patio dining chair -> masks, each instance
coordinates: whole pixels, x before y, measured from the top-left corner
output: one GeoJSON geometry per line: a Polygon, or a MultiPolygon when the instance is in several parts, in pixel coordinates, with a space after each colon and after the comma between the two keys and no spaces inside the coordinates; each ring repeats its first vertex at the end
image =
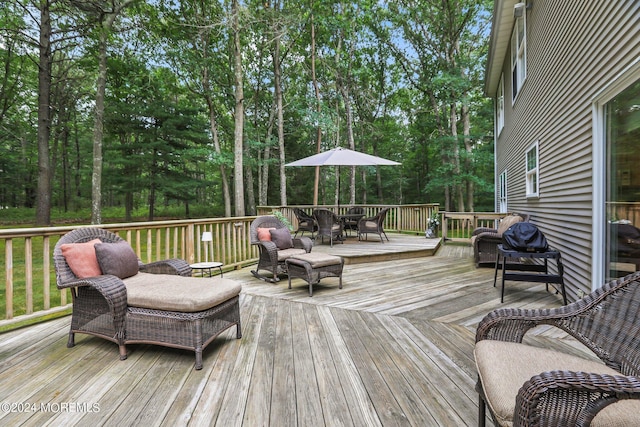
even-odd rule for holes
{"type": "Polygon", "coordinates": [[[293,208],[293,210],[298,222],[298,226],[293,236],[296,237],[299,232],[303,236],[305,232],[311,232],[311,238],[313,239],[316,232],[318,228],[317,224],[314,218],[303,210],[299,208],[293,208]]]}
{"type": "Polygon", "coordinates": [[[372,217],[360,219],[358,223],[358,237],[360,241],[363,234],[366,241],[368,233],[379,234],[381,242],[385,242],[382,237],[384,235],[388,242],[389,240],[384,230],[384,221],[388,212],[390,208],[384,208],[376,215],[372,217]]]}
{"type": "Polygon", "coordinates": [[[357,233],[358,227],[358,223],[361,218],[364,217],[365,213],[364,208],[356,206],[349,209],[345,218],[344,219],[344,227],[345,231],[356,231],[357,233]],[[360,217],[357,216],[360,215],[360,217]]]}
{"type": "Polygon", "coordinates": [[[336,214],[329,210],[321,208],[313,210],[313,215],[318,225],[318,230],[317,237],[322,237],[322,243],[324,240],[324,236],[329,237],[331,247],[333,244],[334,240],[343,243],[342,239],[343,235],[343,224],[336,214]]]}

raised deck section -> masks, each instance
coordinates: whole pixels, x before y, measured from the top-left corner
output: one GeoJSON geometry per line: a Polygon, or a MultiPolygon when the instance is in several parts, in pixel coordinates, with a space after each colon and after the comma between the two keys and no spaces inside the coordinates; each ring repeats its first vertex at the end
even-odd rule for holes
{"type": "Polygon", "coordinates": [[[329,243],[327,238],[324,244],[319,240],[315,244],[313,250],[318,252],[327,253],[343,257],[346,265],[375,262],[379,262],[433,256],[441,245],[441,239],[427,239],[423,236],[388,233],[389,241],[385,240],[383,244],[376,235],[369,235],[369,239],[360,241],[355,236],[349,237],[342,243],[334,243],[332,248],[329,243]]]}

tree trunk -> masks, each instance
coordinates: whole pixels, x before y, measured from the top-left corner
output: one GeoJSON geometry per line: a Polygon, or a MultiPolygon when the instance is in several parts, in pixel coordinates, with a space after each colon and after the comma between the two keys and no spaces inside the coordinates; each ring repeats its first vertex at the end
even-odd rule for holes
{"type": "Polygon", "coordinates": [[[51,193],[49,145],[51,126],[50,96],[51,86],[51,37],[50,0],[41,1],[40,14],[39,69],[38,78],[39,82],[38,95],[38,125],[37,129],[38,159],[38,172],[36,214],[36,226],[43,226],[50,225],[51,193]]]}
{"type": "MultiPolygon", "coordinates": [[[[348,88],[346,88],[342,78],[339,78],[340,85],[339,89],[345,105],[346,129],[349,149],[355,150],[355,145],[353,131],[353,120],[352,111],[348,88]]],[[[355,178],[356,167],[351,165],[350,170],[349,193],[350,194],[349,201],[350,206],[355,204],[355,195],[356,191],[355,178]]]]}
{"type": "Polygon", "coordinates": [[[282,78],[280,46],[281,38],[281,34],[279,28],[275,28],[276,32],[274,42],[273,62],[274,72],[274,89],[276,100],[276,107],[277,127],[279,154],[280,197],[280,206],[287,206],[287,192],[285,168],[286,158],[285,158],[284,135],[283,97],[281,83],[282,78]]]}
{"type": "MultiPolygon", "coordinates": [[[[254,177],[252,167],[248,167],[244,169],[245,178],[246,204],[247,202],[246,214],[251,215],[256,215],[256,201],[254,189],[254,177]]],[[[245,145],[245,152],[247,155],[247,159],[250,156],[249,147],[245,145]]]]}
{"type": "Polygon", "coordinates": [[[103,151],[102,146],[103,142],[104,118],[104,101],[106,85],[107,63],[107,25],[105,22],[100,32],[99,45],[99,53],[98,76],[96,86],[96,96],[94,126],[93,141],[93,161],[92,184],[92,205],[91,224],[102,224],[101,211],[101,198],[102,196],[101,187],[103,156],[103,151]]]}
{"type": "Polygon", "coordinates": [[[269,172],[269,162],[271,154],[271,147],[270,143],[273,132],[273,125],[275,118],[275,112],[277,108],[275,99],[274,104],[270,111],[268,124],[267,128],[266,139],[268,143],[264,150],[259,185],[259,204],[262,206],[268,205],[269,172]]]}
{"type": "Polygon", "coordinates": [[[102,196],[101,187],[103,159],[104,117],[107,68],[107,50],[108,36],[112,29],[117,16],[121,13],[123,9],[138,0],[126,0],[119,4],[115,3],[111,11],[100,11],[101,24],[99,37],[98,56],[98,76],[96,84],[95,119],[94,118],[93,151],[92,194],[92,205],[91,224],[101,224],[102,220],[101,215],[101,200],[102,196]]]}
{"type": "MultiPolygon", "coordinates": [[[[208,108],[209,118],[209,126],[215,153],[219,156],[222,154],[221,143],[220,145],[215,103],[211,95],[212,91],[210,82],[209,67],[205,66],[202,72],[202,81],[203,95],[208,108]]],[[[223,200],[225,213],[225,217],[231,217],[231,198],[229,185],[226,168],[224,164],[220,164],[219,167],[222,184],[223,200]]],[[[204,48],[203,52],[203,56],[207,57],[208,52],[204,48]]]]}
{"type": "MultiPolygon", "coordinates": [[[[464,168],[466,172],[470,172],[472,168],[471,162],[472,156],[471,156],[473,148],[472,141],[470,137],[470,121],[469,106],[463,103],[461,111],[461,119],[463,126],[463,132],[465,148],[467,155],[464,161],[464,168]]],[[[467,207],[469,212],[475,212],[474,201],[474,183],[471,179],[466,179],[466,185],[467,207]]]]}
{"type": "Polygon", "coordinates": [[[451,148],[453,153],[453,162],[454,166],[453,173],[455,178],[454,193],[458,206],[458,212],[463,212],[465,211],[462,185],[459,178],[461,174],[460,165],[460,153],[458,141],[457,120],[457,107],[455,103],[451,103],[449,107],[450,117],[451,144],[451,148]]]}
{"type": "MultiPolygon", "coordinates": [[[[316,73],[316,47],[315,32],[314,15],[312,14],[310,19],[311,23],[311,67],[312,79],[316,100],[316,110],[319,114],[321,111],[321,102],[319,88],[316,73]]],[[[320,176],[320,167],[316,165],[315,170],[313,203],[314,207],[318,205],[318,192],[320,176]]],[[[319,123],[316,129],[316,153],[320,153],[321,151],[322,129],[319,123]]]]}
{"type": "Polygon", "coordinates": [[[232,0],[232,26],[234,46],[234,73],[235,95],[235,102],[234,117],[235,121],[234,134],[234,194],[235,216],[245,216],[243,170],[243,151],[244,147],[243,140],[244,103],[243,84],[243,73],[240,34],[239,11],[239,5],[238,0],[232,0]]]}
{"type": "MultiPolygon", "coordinates": [[[[221,155],[222,152],[218,134],[218,128],[215,109],[213,100],[210,95],[210,87],[207,76],[208,74],[208,68],[204,72],[205,76],[203,79],[203,86],[205,94],[205,98],[209,112],[209,124],[215,151],[217,155],[221,155]]],[[[226,168],[223,163],[219,165],[222,184],[224,207],[225,205],[225,217],[231,217],[231,201],[230,192],[226,168]]]]}

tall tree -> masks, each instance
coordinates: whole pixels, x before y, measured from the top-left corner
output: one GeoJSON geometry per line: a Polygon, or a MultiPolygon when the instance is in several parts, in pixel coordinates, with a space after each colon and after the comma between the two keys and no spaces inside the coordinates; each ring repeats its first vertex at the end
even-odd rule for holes
{"type": "Polygon", "coordinates": [[[145,9],[145,13],[149,18],[146,24],[155,32],[151,40],[161,40],[165,46],[163,50],[174,72],[178,74],[192,92],[205,101],[209,119],[209,131],[214,153],[212,161],[219,171],[219,177],[221,185],[225,216],[230,217],[232,213],[231,192],[229,181],[229,168],[231,164],[223,146],[224,132],[223,126],[227,109],[225,103],[233,77],[227,64],[229,59],[224,48],[230,38],[220,30],[224,15],[221,3],[214,0],[181,0],[179,9],[175,7],[169,2],[161,8],[150,5],[145,9]]]}
{"type": "Polygon", "coordinates": [[[244,137],[244,106],[243,73],[240,17],[240,9],[239,0],[232,0],[231,9],[231,26],[233,45],[235,100],[234,117],[235,128],[234,126],[234,204],[236,216],[245,216],[245,211],[243,169],[244,137]]]}
{"type": "Polygon", "coordinates": [[[97,46],[98,74],[96,82],[96,89],[94,119],[93,144],[92,191],[91,224],[102,224],[102,186],[103,164],[104,119],[105,103],[105,95],[107,79],[107,55],[108,39],[114,28],[116,20],[123,11],[138,0],[113,0],[109,2],[100,1],[72,0],[77,8],[86,12],[96,22],[98,35],[97,46]]]}
{"type": "MultiPolygon", "coordinates": [[[[403,66],[406,77],[413,87],[419,91],[431,107],[441,145],[441,182],[444,187],[446,210],[450,210],[454,200],[459,211],[465,211],[464,190],[471,191],[466,200],[474,200],[473,186],[466,184],[468,178],[462,171],[460,146],[471,142],[469,133],[459,136],[460,117],[468,121],[470,90],[481,83],[469,79],[476,74],[469,71],[482,66],[482,55],[475,54],[486,44],[486,17],[482,14],[489,8],[489,2],[482,0],[421,0],[417,2],[403,0],[389,5],[386,16],[401,31],[403,43],[397,42],[388,29],[381,25],[373,25],[374,30],[392,49],[395,57],[403,66]],[[465,45],[466,49],[462,50],[460,45],[465,45]]],[[[462,124],[463,133],[470,132],[471,124],[462,124]]],[[[471,146],[467,151],[468,156],[472,151],[471,146]]]]}
{"type": "MultiPolygon", "coordinates": [[[[312,80],[316,104],[316,112],[320,115],[322,109],[321,100],[318,81],[316,71],[316,29],[313,12],[310,19],[311,37],[311,66],[312,80]]],[[[314,183],[313,204],[314,206],[318,204],[318,191],[320,176],[320,166],[315,167],[314,183]]],[[[320,153],[322,145],[322,128],[319,122],[316,126],[316,153],[320,153]]]]}
{"type": "Polygon", "coordinates": [[[49,143],[51,127],[51,114],[50,103],[52,58],[51,47],[51,0],[42,0],[40,4],[40,24],[39,49],[38,98],[38,178],[36,212],[36,226],[50,225],[51,195],[51,173],[49,151],[49,143]]]}

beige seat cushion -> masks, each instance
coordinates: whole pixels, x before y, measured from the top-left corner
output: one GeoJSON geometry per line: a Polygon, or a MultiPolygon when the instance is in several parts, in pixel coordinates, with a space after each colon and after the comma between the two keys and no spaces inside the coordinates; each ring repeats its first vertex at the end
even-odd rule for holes
{"type": "Polygon", "coordinates": [[[502,219],[499,224],[497,231],[498,234],[501,235],[510,227],[514,224],[523,221],[522,217],[518,215],[509,215],[502,219]]]}
{"type": "Polygon", "coordinates": [[[342,259],[338,256],[331,255],[319,253],[305,253],[307,254],[293,256],[289,259],[296,261],[300,261],[304,262],[309,263],[312,268],[317,268],[332,265],[342,264],[342,259]]]}
{"type": "Polygon", "coordinates": [[[170,311],[185,312],[196,312],[206,310],[232,298],[239,294],[241,290],[241,285],[235,281],[218,277],[209,279],[162,274],[141,273],[123,280],[127,289],[127,302],[129,306],[170,311]]]}
{"type": "Polygon", "coordinates": [[[277,255],[278,253],[278,260],[279,262],[283,262],[288,258],[292,256],[297,255],[305,254],[307,252],[303,249],[295,248],[288,248],[290,249],[278,250],[277,255]]]}
{"type": "MultiPolygon", "coordinates": [[[[621,374],[598,361],[589,360],[551,350],[534,347],[523,344],[490,340],[484,340],[477,343],[474,350],[477,371],[483,386],[487,403],[496,417],[501,426],[512,426],[516,395],[523,384],[533,376],[547,371],[560,370],[580,371],[604,374],[619,375],[621,374]]],[[[630,400],[619,402],[606,408],[598,414],[591,426],[626,426],[637,425],[640,411],[640,400],[630,400]]]]}

